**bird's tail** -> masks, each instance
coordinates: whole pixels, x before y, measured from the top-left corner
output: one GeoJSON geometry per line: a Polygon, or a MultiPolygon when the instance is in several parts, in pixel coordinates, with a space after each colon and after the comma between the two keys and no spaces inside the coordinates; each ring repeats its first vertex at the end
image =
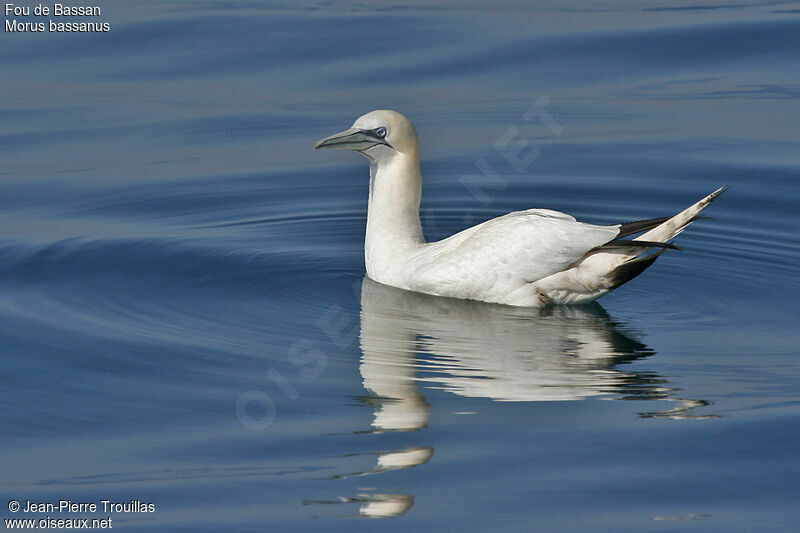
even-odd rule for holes
{"type": "MultiPolygon", "coordinates": [[[[571,268],[540,281],[536,285],[547,294],[554,303],[584,303],[594,300],[637,276],[654,262],[667,248],[678,248],[667,243],[679,234],[689,225],[698,218],[699,213],[728,188],[723,186],[691,206],[670,218],[641,221],[641,227],[650,229],[632,240],[638,242],[634,245],[629,241],[616,240],[611,242],[608,248],[600,247],[571,268]],[[641,252],[658,248],[657,252],[650,252],[643,256],[641,252]],[[584,291],[574,291],[575,286],[582,286],[584,291]],[[645,242],[654,245],[649,247],[645,242]],[[626,247],[625,242],[631,243],[626,247]]],[[[622,225],[627,229],[638,229],[637,223],[622,225]]]]}
{"type": "Polygon", "coordinates": [[[695,220],[701,211],[707,207],[710,203],[727,189],[727,186],[723,186],[691,206],[633,240],[639,240],[665,243],[679,234],[690,224],[695,220]]]}
{"type": "MultiPolygon", "coordinates": [[[[612,290],[635,277],[652,264],[665,249],[661,249],[657,252],[641,256],[640,251],[632,248],[626,253],[613,255],[607,254],[598,254],[597,261],[608,263],[605,279],[607,280],[608,287],[606,292],[612,290]],[[599,257],[602,255],[609,255],[609,257],[599,257]]],[[[693,222],[698,219],[699,214],[716,198],[726,190],[728,186],[723,186],[696,203],[632,240],[666,244],[672,239],[678,235],[693,222]]]]}

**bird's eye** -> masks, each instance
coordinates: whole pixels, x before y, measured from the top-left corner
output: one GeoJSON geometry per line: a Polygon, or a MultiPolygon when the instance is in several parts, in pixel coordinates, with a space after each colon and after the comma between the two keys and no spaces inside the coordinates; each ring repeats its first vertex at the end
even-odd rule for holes
{"type": "Polygon", "coordinates": [[[376,136],[380,138],[384,138],[387,134],[387,129],[384,127],[379,127],[374,132],[376,136]]]}

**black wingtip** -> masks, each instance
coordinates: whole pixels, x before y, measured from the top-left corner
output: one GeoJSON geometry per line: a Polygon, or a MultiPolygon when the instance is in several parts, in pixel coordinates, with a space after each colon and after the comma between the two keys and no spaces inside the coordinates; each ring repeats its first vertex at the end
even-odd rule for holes
{"type": "Polygon", "coordinates": [[[660,250],[660,251],[622,264],[611,272],[609,276],[612,290],[636,277],[656,261],[655,260],[666,250],[660,250]]]}
{"type": "Polygon", "coordinates": [[[617,237],[624,237],[645,231],[654,228],[670,219],[672,217],[660,217],[657,218],[620,223],[620,231],[617,237]]]}
{"type": "Polygon", "coordinates": [[[625,248],[658,248],[678,250],[682,250],[683,249],[674,244],[666,242],[649,241],[639,240],[615,239],[601,246],[596,248],[596,250],[603,250],[625,248]]]}

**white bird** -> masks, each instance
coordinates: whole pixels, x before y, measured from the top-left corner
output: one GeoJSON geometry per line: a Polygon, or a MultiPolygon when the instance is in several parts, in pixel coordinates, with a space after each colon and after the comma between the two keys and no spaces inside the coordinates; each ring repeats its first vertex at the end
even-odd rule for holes
{"type": "Polygon", "coordinates": [[[537,307],[549,304],[579,304],[593,301],[640,274],[666,249],[680,249],[668,242],[697,218],[698,214],[727,188],[722,187],[675,216],[605,226],[583,223],[564,213],[545,209],[532,209],[514,212],[483,222],[440,241],[427,243],[423,235],[419,214],[422,184],[419,163],[419,143],[415,128],[405,116],[391,110],[376,110],[359,117],[350,129],[320,140],[314,149],[349,149],[358,151],[370,160],[370,177],[365,248],[366,274],[375,281],[399,288],[435,295],[512,305],[537,307]],[[632,240],[623,238],[645,232],[632,240]]]}

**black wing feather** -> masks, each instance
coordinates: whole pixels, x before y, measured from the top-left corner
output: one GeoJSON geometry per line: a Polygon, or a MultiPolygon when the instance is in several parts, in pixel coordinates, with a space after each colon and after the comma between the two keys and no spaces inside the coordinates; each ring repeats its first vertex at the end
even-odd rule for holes
{"type": "Polygon", "coordinates": [[[656,253],[624,263],[612,271],[609,277],[612,290],[629,281],[637,276],[653,263],[664,250],[662,250],[656,253]]]}
{"type": "Polygon", "coordinates": [[[620,232],[617,237],[623,237],[642,232],[653,228],[667,221],[670,217],[660,217],[662,218],[657,218],[621,223],[619,224],[620,232]]]}
{"type": "Polygon", "coordinates": [[[595,250],[601,250],[625,248],[658,248],[680,250],[682,249],[680,247],[671,243],[667,243],[652,241],[635,240],[615,239],[594,249],[595,250]]]}
{"type": "MultiPolygon", "coordinates": [[[[617,236],[617,238],[628,236],[654,228],[670,219],[672,217],[660,217],[662,218],[657,218],[621,223],[617,225],[620,227],[620,232],[617,236]]],[[[696,216],[689,220],[687,224],[697,220],[710,219],[710,217],[702,216],[696,216]]]]}

